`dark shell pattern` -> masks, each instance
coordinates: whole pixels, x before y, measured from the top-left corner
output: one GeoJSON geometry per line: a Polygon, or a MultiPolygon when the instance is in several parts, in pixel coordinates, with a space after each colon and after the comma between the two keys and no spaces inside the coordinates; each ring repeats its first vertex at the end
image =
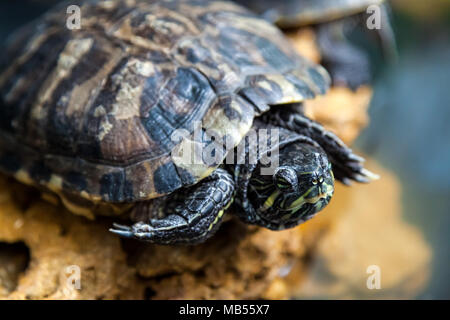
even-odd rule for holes
{"type": "Polygon", "coordinates": [[[93,201],[117,203],[136,202],[161,196],[197,182],[212,172],[216,166],[203,164],[190,165],[179,160],[179,151],[196,142],[194,132],[198,127],[204,135],[214,132],[237,145],[249,130],[255,117],[268,110],[269,106],[302,101],[324,93],[330,84],[326,70],[301,58],[277,29],[240,6],[227,2],[196,0],[151,1],[115,0],[109,1],[85,1],[81,3],[81,30],[70,30],[65,27],[67,5],[58,6],[42,18],[12,36],[0,71],[0,170],[14,176],[21,182],[41,186],[57,193],[69,193],[93,201]],[[171,139],[176,129],[186,129],[184,138],[171,139]]]}

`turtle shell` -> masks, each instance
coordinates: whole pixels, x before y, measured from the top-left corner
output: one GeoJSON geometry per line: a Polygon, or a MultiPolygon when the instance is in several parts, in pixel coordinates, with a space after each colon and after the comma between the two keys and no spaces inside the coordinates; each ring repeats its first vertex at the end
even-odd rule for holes
{"type": "Polygon", "coordinates": [[[243,5],[262,15],[282,28],[298,27],[313,24],[325,22],[341,18],[362,12],[370,5],[380,5],[385,0],[233,0],[243,5]]]}
{"type": "MultiPolygon", "coordinates": [[[[205,143],[207,137],[222,137],[211,142],[223,148],[223,141],[235,147],[251,127],[254,118],[274,105],[303,101],[325,92],[329,85],[329,77],[324,69],[301,58],[277,29],[240,6],[227,2],[199,0],[151,1],[116,1],[86,1],[77,3],[81,6],[81,30],[70,30],[65,26],[67,5],[61,5],[12,36],[0,74],[0,170],[14,176],[21,182],[44,187],[58,193],[69,193],[94,201],[117,203],[136,202],[161,196],[197,182],[211,173],[227,155],[220,155],[218,163],[186,162],[181,154],[193,146],[205,143]]],[[[196,152],[203,148],[194,148],[193,157],[203,157],[196,152]]]]}

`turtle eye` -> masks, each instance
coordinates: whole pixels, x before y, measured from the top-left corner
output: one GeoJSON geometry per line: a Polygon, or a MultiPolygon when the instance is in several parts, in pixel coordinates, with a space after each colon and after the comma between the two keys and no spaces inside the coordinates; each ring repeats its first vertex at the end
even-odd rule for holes
{"type": "Polygon", "coordinates": [[[276,172],[274,176],[274,183],[279,190],[282,191],[292,191],[296,190],[297,186],[297,176],[295,170],[294,170],[290,168],[279,168],[276,172]]]}

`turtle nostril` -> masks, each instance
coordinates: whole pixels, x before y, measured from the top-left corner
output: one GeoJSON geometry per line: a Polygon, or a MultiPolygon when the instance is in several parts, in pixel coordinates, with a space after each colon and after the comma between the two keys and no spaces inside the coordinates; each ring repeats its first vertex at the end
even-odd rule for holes
{"type": "Polygon", "coordinates": [[[322,174],[316,173],[312,181],[313,185],[317,185],[321,186],[324,181],[324,178],[322,174]]]}

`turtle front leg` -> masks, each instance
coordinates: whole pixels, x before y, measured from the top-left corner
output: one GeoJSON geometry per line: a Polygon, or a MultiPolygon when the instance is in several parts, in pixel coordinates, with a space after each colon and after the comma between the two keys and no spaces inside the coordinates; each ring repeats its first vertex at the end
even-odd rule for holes
{"type": "Polygon", "coordinates": [[[320,124],[310,119],[304,115],[301,105],[293,105],[289,107],[278,108],[268,113],[268,121],[274,124],[310,138],[317,142],[325,151],[332,165],[335,178],[345,184],[350,185],[352,180],[357,182],[366,183],[372,180],[378,179],[377,175],[364,168],[363,164],[364,159],[356,154],[338,137],[333,133],[327,130],[320,124]]]}
{"type": "Polygon", "coordinates": [[[110,231],[124,237],[131,238],[158,244],[196,244],[204,241],[213,235],[221,223],[225,211],[232,202],[235,190],[233,178],[228,172],[222,169],[216,169],[211,175],[192,187],[180,190],[160,200],[154,200],[137,204],[132,215],[151,217],[144,222],[139,222],[130,227],[116,224],[110,231]]]}

